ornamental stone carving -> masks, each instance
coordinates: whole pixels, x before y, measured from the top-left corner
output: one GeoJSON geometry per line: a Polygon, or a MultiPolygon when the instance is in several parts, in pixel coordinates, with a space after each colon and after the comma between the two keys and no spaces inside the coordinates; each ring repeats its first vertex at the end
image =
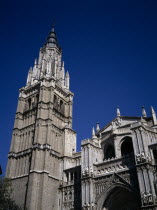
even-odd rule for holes
{"type": "Polygon", "coordinates": [[[143,163],[146,162],[146,157],[144,153],[144,152],[141,153],[136,155],[136,160],[137,164],[143,163]]]}
{"type": "Polygon", "coordinates": [[[144,153],[144,152],[141,153],[136,155],[136,160],[137,164],[146,163],[144,162],[149,162],[150,163],[151,162],[151,158],[149,152],[148,152],[146,156],[144,153]]]}
{"type": "Polygon", "coordinates": [[[153,197],[151,193],[149,192],[151,191],[146,191],[148,192],[143,192],[142,195],[143,205],[148,205],[149,203],[149,205],[153,203],[153,197]]]}

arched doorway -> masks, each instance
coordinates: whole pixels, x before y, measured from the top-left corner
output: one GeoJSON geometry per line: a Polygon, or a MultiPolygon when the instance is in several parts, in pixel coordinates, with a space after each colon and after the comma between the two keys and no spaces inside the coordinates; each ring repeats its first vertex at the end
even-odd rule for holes
{"type": "Polygon", "coordinates": [[[128,155],[133,155],[133,149],[132,138],[130,137],[125,137],[123,140],[122,144],[121,145],[121,151],[122,157],[128,155]]]}
{"type": "Polygon", "coordinates": [[[137,195],[133,192],[125,188],[119,187],[115,187],[109,194],[106,199],[103,205],[103,206],[102,210],[140,210],[139,203],[141,202],[137,199],[137,195]]]}

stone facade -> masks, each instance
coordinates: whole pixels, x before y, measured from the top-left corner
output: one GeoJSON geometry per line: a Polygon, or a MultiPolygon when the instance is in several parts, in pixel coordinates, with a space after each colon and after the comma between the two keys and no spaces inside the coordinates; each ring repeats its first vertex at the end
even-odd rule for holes
{"type": "Polygon", "coordinates": [[[73,209],[77,210],[81,209],[96,210],[128,210],[149,209],[153,210],[157,209],[157,121],[155,111],[151,107],[152,117],[147,117],[144,107],[142,109],[142,117],[133,117],[121,116],[119,108],[117,108],[117,117],[102,129],[100,129],[98,124],[92,132],[92,138],[83,140],[81,144],[81,152],[76,152],[76,134],[72,127],[72,117],[73,93],[69,90],[70,80],[69,73],[65,72],[61,49],[58,44],[56,34],[53,28],[49,34],[46,43],[40,50],[38,60],[35,60],[34,67],[29,70],[26,86],[20,89],[18,104],[9,155],[6,176],[12,178],[13,190],[13,196],[18,205],[29,210],[68,210],[73,209]]]}

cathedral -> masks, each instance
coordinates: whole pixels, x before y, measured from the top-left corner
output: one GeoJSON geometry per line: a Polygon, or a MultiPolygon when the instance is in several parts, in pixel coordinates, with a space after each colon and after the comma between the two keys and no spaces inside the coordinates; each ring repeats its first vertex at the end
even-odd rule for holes
{"type": "Polygon", "coordinates": [[[70,90],[70,79],[69,72],[65,71],[64,63],[62,60],[62,51],[58,43],[56,34],[53,27],[49,34],[45,43],[39,52],[39,57],[35,60],[34,67],[29,69],[26,85],[20,89],[17,108],[12,136],[10,151],[8,155],[8,160],[6,176],[12,180],[13,193],[13,197],[17,204],[25,210],[113,210],[157,210],[157,119],[155,111],[151,106],[151,116],[148,117],[143,106],[141,117],[121,116],[119,107],[117,107],[117,117],[100,129],[98,122],[95,129],[92,130],[92,135],[91,139],[82,140],[80,153],[76,151],[76,133],[72,128],[72,120],[73,98],[74,94],[70,90]]]}

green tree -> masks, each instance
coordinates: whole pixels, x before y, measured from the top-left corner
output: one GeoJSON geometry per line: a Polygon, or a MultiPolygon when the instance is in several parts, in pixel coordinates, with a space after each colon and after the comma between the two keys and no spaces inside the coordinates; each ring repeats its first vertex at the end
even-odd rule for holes
{"type": "Polygon", "coordinates": [[[22,210],[22,208],[18,207],[15,202],[12,198],[11,196],[13,189],[12,191],[11,180],[3,177],[0,177],[0,210],[22,210]]]}

